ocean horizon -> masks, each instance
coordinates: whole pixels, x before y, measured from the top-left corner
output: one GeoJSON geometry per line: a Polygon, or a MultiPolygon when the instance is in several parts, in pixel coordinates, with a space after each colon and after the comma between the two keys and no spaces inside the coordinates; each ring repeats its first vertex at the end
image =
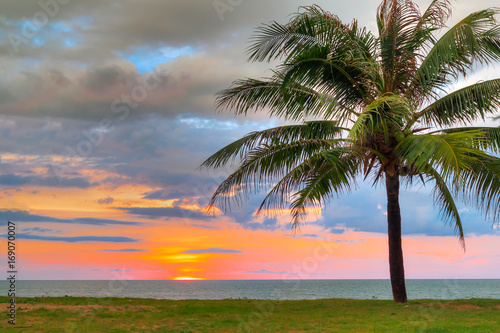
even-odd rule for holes
{"type": "MultiPolygon", "coordinates": [[[[385,279],[353,279],[349,280],[207,280],[185,281],[159,280],[16,280],[16,297],[117,297],[167,299],[177,300],[188,299],[258,299],[291,300],[335,298],[352,299],[392,299],[392,293],[390,281],[385,279]]],[[[460,299],[481,298],[500,299],[500,279],[407,279],[406,284],[409,299],[460,299]]],[[[0,281],[0,287],[7,296],[8,281],[0,281]]]]}

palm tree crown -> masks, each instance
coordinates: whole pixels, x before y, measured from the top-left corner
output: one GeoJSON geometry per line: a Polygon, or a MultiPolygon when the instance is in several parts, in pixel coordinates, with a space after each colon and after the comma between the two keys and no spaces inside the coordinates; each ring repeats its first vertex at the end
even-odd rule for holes
{"type": "Polygon", "coordinates": [[[216,103],[218,110],[230,109],[239,115],[264,109],[272,116],[297,123],[252,133],[226,146],[205,161],[203,167],[220,168],[237,158],[241,159],[238,167],[217,189],[210,204],[226,210],[252,193],[273,184],[258,211],[277,212],[290,208],[294,226],[302,221],[308,207],[322,206],[324,201],[351,190],[358,176],[371,177],[375,183],[384,180],[387,189],[390,262],[394,298],[396,302],[406,302],[401,244],[401,219],[398,202],[400,181],[408,185],[420,182],[433,183],[435,202],[439,205],[444,220],[454,226],[461,242],[464,247],[464,230],[454,198],[459,198],[475,206],[495,221],[500,217],[500,159],[494,155],[500,153],[500,128],[470,126],[473,122],[495,115],[500,104],[500,79],[480,82],[458,90],[452,90],[453,84],[478,68],[500,62],[500,27],[495,19],[497,9],[485,9],[471,14],[446,31],[445,23],[451,14],[449,0],[434,0],[423,14],[411,0],[384,0],[377,12],[378,37],[354,21],[348,24],[342,22],[338,17],[315,6],[303,7],[285,24],[274,22],[261,26],[252,38],[249,53],[249,61],[280,61],[270,78],[236,80],[231,88],[219,92],[216,103]]]}

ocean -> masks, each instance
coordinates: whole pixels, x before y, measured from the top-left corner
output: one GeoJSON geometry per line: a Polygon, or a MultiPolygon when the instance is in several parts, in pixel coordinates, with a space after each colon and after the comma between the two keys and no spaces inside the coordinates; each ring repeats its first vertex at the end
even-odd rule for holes
{"type": "MultiPolygon", "coordinates": [[[[82,281],[67,280],[63,281],[33,281],[17,280],[16,287],[16,297],[61,297],[66,296],[89,297],[116,297],[170,299],[176,300],[183,299],[263,299],[288,300],[335,298],[356,299],[393,299],[389,280],[248,280],[216,281],[212,280],[196,281],[149,281],[127,280],[94,281],[90,280],[82,281]]],[[[485,298],[500,299],[500,279],[471,280],[459,279],[439,280],[407,280],[407,291],[409,299],[458,299],[485,298]]],[[[0,287],[3,295],[7,297],[9,286],[7,281],[0,281],[0,287]]]]}

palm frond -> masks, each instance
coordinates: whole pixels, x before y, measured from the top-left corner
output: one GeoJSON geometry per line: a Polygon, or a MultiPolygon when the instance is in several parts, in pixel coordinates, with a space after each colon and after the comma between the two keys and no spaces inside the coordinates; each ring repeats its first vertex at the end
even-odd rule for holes
{"type": "Polygon", "coordinates": [[[398,70],[401,63],[400,58],[409,56],[405,51],[406,43],[410,40],[421,18],[420,12],[413,2],[409,1],[404,1],[384,0],[379,7],[377,17],[380,40],[380,51],[382,64],[382,68],[386,71],[389,77],[393,76],[398,70]]]}
{"type": "Polygon", "coordinates": [[[461,195],[466,203],[475,205],[486,217],[498,222],[500,218],[500,158],[492,156],[482,156],[470,163],[470,172],[463,172],[462,176],[463,180],[462,186],[457,190],[461,195]]]}
{"type": "MultiPolygon", "coordinates": [[[[336,146],[340,140],[331,140],[312,139],[308,140],[299,140],[288,143],[278,142],[268,145],[260,145],[252,149],[246,153],[239,167],[221,183],[215,192],[209,204],[210,207],[220,207],[224,212],[228,210],[232,201],[238,205],[251,193],[255,193],[266,188],[273,180],[277,180],[281,178],[291,170],[297,167],[300,163],[321,151],[330,149],[336,146]]],[[[215,164],[219,163],[216,157],[215,164]]]]}
{"type": "Polygon", "coordinates": [[[323,202],[334,195],[350,191],[351,185],[355,183],[355,177],[359,169],[359,163],[356,155],[350,154],[345,155],[345,150],[329,150],[321,153],[321,158],[318,162],[320,163],[313,164],[305,180],[303,181],[304,187],[292,195],[290,204],[291,210],[292,222],[295,228],[297,227],[306,215],[306,207],[320,207],[323,202]]]}
{"type": "Polygon", "coordinates": [[[366,141],[370,135],[378,133],[384,134],[387,142],[389,139],[389,131],[392,130],[401,129],[406,122],[412,117],[411,108],[408,102],[404,97],[396,95],[387,95],[379,98],[366,107],[353,124],[349,133],[349,137],[352,141],[356,139],[366,141]]]}
{"type": "Polygon", "coordinates": [[[487,65],[500,60],[500,30],[494,17],[498,13],[498,9],[485,9],[471,14],[459,22],[447,32],[436,42],[419,67],[416,74],[416,78],[407,91],[421,90],[426,94],[430,94],[442,91],[451,84],[453,79],[457,79],[460,76],[465,75],[472,70],[475,64],[487,65]]]}
{"type": "Polygon", "coordinates": [[[426,10],[422,15],[421,19],[417,26],[417,30],[423,27],[427,27],[433,30],[438,30],[445,27],[445,23],[451,15],[451,2],[448,0],[433,0],[426,10]]]}
{"type": "Polygon", "coordinates": [[[368,75],[365,71],[368,66],[360,66],[359,59],[353,59],[350,53],[344,52],[332,52],[327,48],[322,48],[316,47],[304,51],[292,60],[280,66],[280,70],[283,75],[282,91],[285,91],[288,84],[310,87],[315,90],[333,97],[348,107],[353,109],[360,105],[364,105],[372,98],[370,88],[366,83],[370,82],[368,75]]]}
{"type": "Polygon", "coordinates": [[[436,169],[438,168],[446,181],[452,181],[457,184],[460,180],[461,171],[470,169],[470,164],[476,161],[478,156],[486,156],[486,153],[476,147],[487,140],[481,131],[467,131],[440,135],[433,135],[429,134],[417,135],[411,135],[402,140],[395,149],[403,163],[413,166],[418,170],[425,170],[428,165],[436,169]]]}
{"type": "Polygon", "coordinates": [[[441,209],[440,212],[446,222],[454,225],[455,232],[457,233],[461,244],[465,251],[465,243],[464,232],[462,223],[459,212],[455,203],[453,196],[446,183],[446,182],[436,169],[435,169],[427,165],[426,170],[427,175],[429,175],[430,179],[435,181],[436,185],[433,192],[434,199],[435,205],[439,205],[441,209]]]}
{"type": "Polygon", "coordinates": [[[323,140],[328,141],[340,136],[342,128],[338,127],[336,122],[330,121],[323,121],[310,121],[303,124],[282,126],[261,131],[253,132],[221,149],[202,163],[201,167],[212,168],[220,168],[224,166],[230,161],[236,158],[243,158],[246,153],[259,146],[269,146],[276,143],[286,144],[299,140],[323,140]]]}
{"type": "MultiPolygon", "coordinates": [[[[404,94],[408,92],[410,84],[416,74],[417,68],[422,59],[422,55],[429,46],[435,43],[434,32],[442,28],[445,22],[451,13],[449,0],[434,0],[422,15],[418,6],[411,1],[407,0],[396,1],[392,0],[386,0],[379,6],[377,18],[379,33],[379,43],[381,67],[384,74],[384,88],[381,92],[390,92],[404,94]]],[[[413,97],[422,95],[415,89],[410,89],[413,97]]]]}
{"type": "Polygon", "coordinates": [[[347,118],[357,113],[353,109],[344,104],[342,100],[337,99],[335,96],[320,92],[302,85],[294,83],[283,84],[283,77],[281,73],[277,73],[274,77],[264,80],[247,79],[234,82],[232,87],[228,89],[220,91],[217,95],[215,107],[220,111],[225,110],[230,110],[239,115],[245,115],[251,111],[255,111],[265,109],[269,109],[270,116],[276,116],[288,120],[300,120],[305,118],[308,113],[313,113],[319,117],[328,119],[327,115],[335,114],[339,117],[347,118]]]}
{"type": "MultiPolygon", "coordinates": [[[[306,160],[293,169],[280,180],[268,193],[261,204],[257,212],[258,215],[263,211],[271,211],[278,215],[291,206],[292,198],[296,198],[299,192],[306,183],[310,183],[313,178],[323,177],[327,181],[328,189],[325,191],[323,199],[335,193],[338,195],[345,193],[349,193],[355,181],[355,175],[358,169],[359,157],[355,150],[350,148],[336,147],[325,151],[321,151],[306,160]]],[[[321,203],[318,200],[317,204],[321,203]]],[[[298,223],[298,220],[293,221],[298,223]]]]}
{"type": "Polygon", "coordinates": [[[369,31],[364,29],[360,30],[357,29],[357,23],[345,24],[336,16],[324,10],[316,5],[301,7],[303,12],[296,13],[287,24],[281,24],[277,22],[266,24],[257,29],[256,33],[251,39],[252,43],[248,49],[249,57],[249,61],[269,61],[279,58],[284,58],[288,59],[293,58],[304,50],[310,49],[318,46],[330,48],[335,45],[341,45],[349,42],[353,48],[354,47],[366,52],[375,46],[375,40],[369,31]],[[356,38],[356,42],[350,40],[353,36],[353,31],[356,38]]]}
{"type": "Polygon", "coordinates": [[[453,128],[441,130],[438,132],[447,133],[453,133],[471,131],[478,131],[484,134],[486,140],[481,140],[475,148],[480,149],[484,149],[489,150],[493,153],[500,153],[500,127],[465,127],[461,128],[453,128]]]}
{"type": "Polygon", "coordinates": [[[465,124],[469,124],[476,120],[480,119],[484,120],[486,116],[497,112],[500,106],[500,79],[496,79],[475,84],[464,88],[449,94],[429,105],[416,115],[415,119],[421,119],[426,125],[441,126],[448,126],[458,123],[465,124]]]}

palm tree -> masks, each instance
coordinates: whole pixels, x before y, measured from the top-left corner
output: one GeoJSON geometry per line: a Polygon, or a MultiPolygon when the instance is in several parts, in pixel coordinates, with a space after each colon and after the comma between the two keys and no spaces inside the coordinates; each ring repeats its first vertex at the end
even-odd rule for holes
{"type": "Polygon", "coordinates": [[[359,176],[371,177],[373,184],[386,181],[390,273],[394,302],[407,302],[404,274],[399,197],[400,185],[409,186],[419,182],[434,184],[434,202],[440,207],[443,221],[453,226],[465,251],[463,226],[455,201],[456,197],[475,207],[494,221],[500,217],[500,159],[494,155],[500,153],[500,128],[470,126],[494,114],[500,104],[500,79],[479,82],[461,89],[452,89],[455,82],[480,68],[500,61],[500,27],[495,19],[498,9],[487,9],[472,13],[449,29],[444,24],[452,13],[449,0],[434,0],[423,14],[411,0],[384,0],[378,8],[377,19],[379,38],[365,28],[360,28],[356,20],[346,25],[336,16],[316,6],[303,7],[285,24],[274,22],[261,26],[252,37],[248,61],[280,61],[270,78],[236,80],[232,87],[218,93],[216,103],[217,110],[233,110],[238,116],[261,110],[293,124],[252,133],[226,146],[206,160],[202,166],[210,168],[221,168],[239,159],[237,168],[217,188],[209,205],[227,211],[233,203],[239,204],[251,194],[264,189],[269,190],[258,211],[263,213],[290,212],[294,227],[303,222],[307,207],[321,207],[325,201],[352,190],[359,176]]]}

